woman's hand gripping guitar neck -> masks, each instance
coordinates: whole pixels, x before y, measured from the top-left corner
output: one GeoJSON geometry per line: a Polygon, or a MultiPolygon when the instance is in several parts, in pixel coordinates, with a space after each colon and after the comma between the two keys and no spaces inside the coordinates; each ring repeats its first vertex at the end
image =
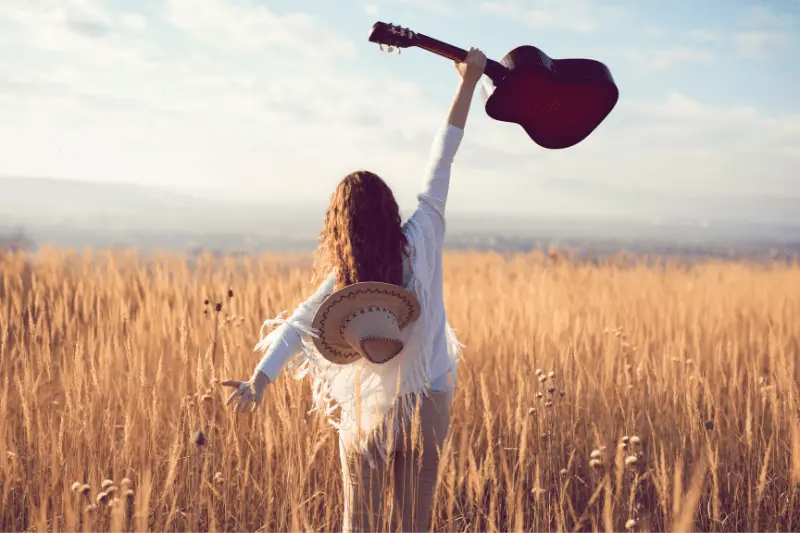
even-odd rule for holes
{"type": "Polygon", "coordinates": [[[451,106],[448,118],[448,124],[463,130],[464,129],[475,89],[483,74],[486,66],[487,60],[485,54],[476,48],[470,48],[466,59],[462,62],[454,64],[461,77],[461,82],[458,89],[451,106]]]}

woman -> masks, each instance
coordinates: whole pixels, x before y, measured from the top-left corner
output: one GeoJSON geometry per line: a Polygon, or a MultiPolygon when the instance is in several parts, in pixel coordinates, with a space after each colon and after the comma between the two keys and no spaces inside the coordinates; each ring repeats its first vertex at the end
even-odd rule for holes
{"type": "Polygon", "coordinates": [[[461,79],[445,125],[435,138],[417,209],[405,223],[401,224],[398,206],[388,186],[377,175],[361,170],[348,175],[336,188],[327,211],[314,266],[314,280],[322,281],[316,293],[298,307],[290,318],[265,321],[265,326],[280,325],[256,346],[266,351],[249,382],[228,380],[222,384],[236,389],[227,400],[240,413],[260,405],[266,385],[275,381],[288,359],[302,354],[295,379],[312,374],[317,408],[329,414],[340,407],[340,421],[331,423],[338,429],[345,492],[344,531],[374,530],[386,527],[381,511],[391,512],[394,526],[406,531],[428,531],[439,460],[438,453],[449,428],[450,408],[460,347],[448,323],[444,307],[442,285],[442,252],[445,229],[445,209],[452,161],[461,142],[473,94],[486,66],[486,57],[479,49],[471,48],[464,62],[455,64],[461,79]],[[334,364],[319,355],[319,330],[312,327],[312,318],[337,290],[365,282],[383,282],[412,292],[421,309],[419,319],[405,330],[403,348],[395,358],[376,364],[363,358],[351,364],[334,364]],[[384,472],[393,475],[394,502],[383,502],[384,472]],[[415,430],[405,431],[413,414],[415,430]]]}

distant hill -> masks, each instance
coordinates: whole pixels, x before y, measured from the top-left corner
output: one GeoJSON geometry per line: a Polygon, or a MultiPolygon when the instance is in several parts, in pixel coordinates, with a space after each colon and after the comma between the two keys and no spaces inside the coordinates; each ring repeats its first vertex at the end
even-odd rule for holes
{"type": "MultiPolygon", "coordinates": [[[[325,206],[278,204],[267,205],[259,200],[239,201],[215,198],[207,192],[192,193],[161,187],[116,183],[101,183],[41,178],[7,178],[0,178],[0,238],[23,228],[26,236],[35,242],[74,247],[133,246],[142,248],[205,249],[248,251],[264,249],[310,249],[315,245],[325,206]]],[[[693,251],[738,249],[762,252],[773,250],[800,250],[800,223],[782,222],[800,219],[800,203],[793,199],[777,199],[772,203],[763,197],[753,204],[760,213],[773,207],[778,223],[749,222],[745,214],[724,219],[712,215],[736,207],[729,203],[720,208],[722,200],[695,203],[689,211],[698,215],[658,220],[611,218],[505,217],[448,213],[447,243],[448,248],[512,250],[546,249],[550,244],[567,245],[581,249],[613,250],[622,248],[645,250],[693,251]],[[706,213],[700,205],[708,205],[706,213]]]]}
{"type": "MultiPolygon", "coordinates": [[[[293,220],[299,217],[292,210],[270,208],[269,214],[259,210],[257,205],[244,205],[240,202],[217,200],[180,192],[168,188],[121,183],[104,183],[41,178],[6,178],[0,178],[0,224],[12,222],[30,227],[49,227],[62,224],[88,229],[121,229],[200,233],[218,231],[240,230],[272,218],[279,222],[288,217],[293,220]]],[[[300,225],[309,217],[300,217],[300,225]]]]}

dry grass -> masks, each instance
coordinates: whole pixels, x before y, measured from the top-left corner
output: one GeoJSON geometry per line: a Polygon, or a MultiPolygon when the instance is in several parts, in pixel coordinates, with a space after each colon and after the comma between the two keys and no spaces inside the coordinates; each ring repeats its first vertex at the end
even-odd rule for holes
{"type": "MultiPolygon", "coordinates": [[[[700,266],[579,266],[536,256],[509,258],[486,254],[463,254],[446,257],[445,289],[449,315],[467,349],[454,402],[453,436],[446,446],[436,504],[435,529],[452,531],[639,530],[711,531],[796,530],[800,527],[800,434],[798,388],[800,377],[800,267],[782,265],[708,264],[700,266]]],[[[204,259],[193,265],[177,257],[140,258],[134,252],[83,256],[48,251],[26,264],[20,254],[0,258],[0,530],[327,530],[339,530],[342,492],[335,435],[320,417],[306,414],[311,405],[308,384],[283,378],[269,389],[264,405],[254,414],[235,417],[221,405],[227,393],[214,384],[215,378],[247,378],[260,355],[252,352],[261,320],[294,305],[306,294],[307,258],[269,256],[241,261],[204,259]],[[222,302],[215,367],[212,361],[213,317],[204,316],[204,298],[222,302]],[[204,445],[193,443],[197,431],[203,431],[204,445]]]]}

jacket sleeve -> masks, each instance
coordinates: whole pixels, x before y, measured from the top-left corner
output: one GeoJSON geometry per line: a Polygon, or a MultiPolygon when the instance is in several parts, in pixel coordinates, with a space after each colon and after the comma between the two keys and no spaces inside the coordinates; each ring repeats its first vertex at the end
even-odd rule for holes
{"type": "Polygon", "coordinates": [[[451,167],[463,137],[464,130],[446,123],[437,133],[434,139],[424,177],[422,192],[417,195],[418,203],[417,210],[427,211],[434,226],[437,248],[441,248],[443,244],[445,225],[445,208],[449,190],[451,167]]]}
{"type": "Polygon", "coordinates": [[[331,290],[335,282],[335,274],[331,273],[312,296],[298,306],[290,317],[286,319],[278,318],[265,321],[264,326],[279,324],[280,325],[260,341],[256,346],[256,350],[264,350],[264,355],[254,370],[264,373],[272,383],[277,379],[286,363],[301,352],[303,343],[303,336],[309,334],[311,320],[315,311],[331,290]]]}

